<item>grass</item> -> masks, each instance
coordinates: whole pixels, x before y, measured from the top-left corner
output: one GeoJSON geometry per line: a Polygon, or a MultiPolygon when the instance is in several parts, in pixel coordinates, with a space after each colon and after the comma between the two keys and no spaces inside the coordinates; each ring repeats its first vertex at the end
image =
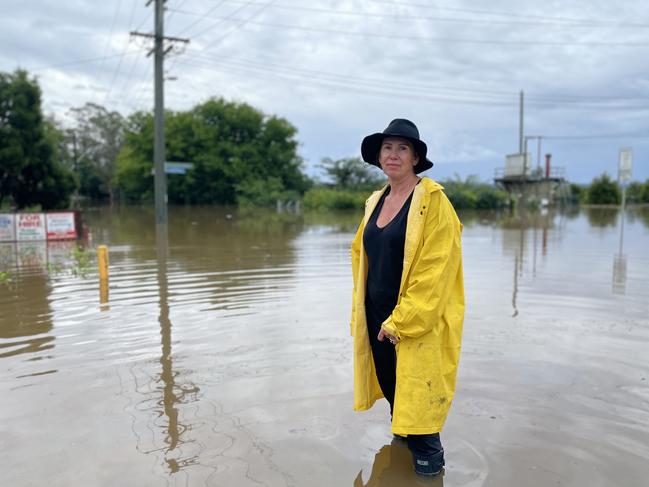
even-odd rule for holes
{"type": "Polygon", "coordinates": [[[0,271],[0,286],[4,285],[5,286],[9,286],[13,283],[13,279],[11,274],[7,271],[0,271]]]}

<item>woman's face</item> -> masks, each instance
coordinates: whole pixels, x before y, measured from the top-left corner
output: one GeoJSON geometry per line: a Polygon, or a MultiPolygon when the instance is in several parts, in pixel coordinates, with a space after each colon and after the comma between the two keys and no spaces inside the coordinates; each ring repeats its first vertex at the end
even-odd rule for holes
{"type": "Polygon", "coordinates": [[[388,177],[399,179],[410,174],[414,174],[414,167],[417,163],[419,159],[415,153],[412,143],[405,139],[394,137],[388,137],[383,140],[379,155],[379,160],[381,168],[388,177]]]}

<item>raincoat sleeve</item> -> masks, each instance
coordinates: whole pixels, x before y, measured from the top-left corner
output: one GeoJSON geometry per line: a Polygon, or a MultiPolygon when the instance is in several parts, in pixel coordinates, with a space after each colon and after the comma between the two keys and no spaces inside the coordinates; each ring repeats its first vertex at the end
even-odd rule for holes
{"type": "Polygon", "coordinates": [[[461,233],[462,227],[451,204],[443,193],[439,192],[434,195],[438,198],[437,205],[432,205],[423,223],[422,242],[416,253],[398,302],[391,314],[382,325],[383,330],[400,340],[405,337],[415,338],[436,329],[440,324],[448,301],[455,287],[458,272],[461,272],[461,233]]]}
{"type": "Polygon", "coordinates": [[[351,247],[352,275],[353,280],[352,303],[350,325],[350,332],[351,336],[354,336],[354,328],[356,308],[356,288],[358,280],[359,265],[361,249],[361,242],[363,230],[363,221],[361,221],[351,247]]]}

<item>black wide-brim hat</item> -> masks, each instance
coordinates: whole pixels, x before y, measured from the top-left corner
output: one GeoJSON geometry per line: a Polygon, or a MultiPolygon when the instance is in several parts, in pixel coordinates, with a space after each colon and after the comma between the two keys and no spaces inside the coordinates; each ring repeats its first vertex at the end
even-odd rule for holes
{"type": "Polygon", "coordinates": [[[418,129],[414,123],[406,119],[394,119],[383,132],[371,134],[363,139],[361,146],[361,152],[363,160],[380,168],[379,158],[379,154],[383,140],[388,137],[397,137],[405,139],[411,142],[419,159],[418,163],[414,166],[414,170],[417,174],[433,167],[433,162],[427,159],[427,146],[420,138],[418,129]]]}

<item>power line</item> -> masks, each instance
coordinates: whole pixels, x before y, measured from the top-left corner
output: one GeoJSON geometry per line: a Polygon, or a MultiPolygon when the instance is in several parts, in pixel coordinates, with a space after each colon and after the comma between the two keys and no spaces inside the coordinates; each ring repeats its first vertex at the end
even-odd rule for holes
{"type": "Polygon", "coordinates": [[[133,85],[139,87],[139,89],[135,88],[130,96],[124,103],[137,112],[137,106],[147,93],[150,93],[150,86],[140,86],[142,84],[148,79],[151,73],[152,68],[151,64],[147,64],[143,75],[139,77],[140,81],[133,85]]]}
{"type": "Polygon", "coordinates": [[[296,73],[284,73],[264,70],[263,68],[241,65],[224,61],[215,61],[209,62],[194,59],[186,62],[187,64],[208,69],[217,69],[222,66],[227,74],[239,73],[247,76],[251,73],[269,75],[289,81],[299,80],[333,89],[339,92],[341,88],[348,92],[369,95],[375,95],[405,98],[427,99],[436,101],[475,105],[512,106],[516,103],[499,102],[494,101],[434,95],[429,92],[418,92],[394,91],[381,86],[371,86],[363,85],[350,79],[348,84],[340,80],[310,77],[296,73]]]}
{"type": "Polygon", "coordinates": [[[613,101],[622,102],[642,102],[649,103],[649,96],[612,96],[603,94],[581,95],[570,94],[572,95],[563,94],[545,95],[542,94],[538,95],[530,95],[531,98],[539,102],[570,103],[585,103],[613,101]]]}
{"type": "MultiPolygon", "coordinates": [[[[134,110],[137,110],[136,106],[146,94],[147,87],[140,87],[139,90],[135,89],[133,93],[130,93],[128,99],[123,104],[134,110]]],[[[132,65],[123,88],[122,92],[128,91],[129,83],[133,76],[137,62],[137,59],[134,59],[134,63],[132,65]]],[[[143,76],[140,76],[139,80],[135,85],[140,86],[150,74],[152,65],[148,64],[144,72],[143,76]]],[[[134,31],[139,31],[145,21],[151,18],[152,10],[147,10],[147,13],[142,22],[138,26],[134,31]]],[[[186,1],[186,0],[182,0],[179,6],[179,9],[186,1]]],[[[170,20],[174,13],[172,12],[167,20],[170,20]]],[[[165,11],[169,9],[165,7],[165,11]]]]}
{"type": "Polygon", "coordinates": [[[649,132],[641,133],[643,132],[634,132],[630,133],[621,133],[599,134],[586,134],[564,135],[559,135],[541,136],[545,139],[617,139],[640,138],[649,138],[649,132]]]}
{"type": "Polygon", "coordinates": [[[397,82],[383,78],[353,77],[345,76],[341,74],[278,64],[238,58],[213,58],[197,54],[193,57],[207,62],[226,63],[245,66],[264,70],[285,71],[311,79],[315,77],[334,81],[355,82],[365,83],[366,85],[383,87],[388,88],[393,87],[396,83],[402,89],[411,89],[418,90],[430,93],[433,89],[437,92],[442,91],[452,95],[475,95],[482,96],[486,94],[495,98],[499,96],[508,104],[512,94],[511,92],[490,90],[472,90],[433,86],[429,83],[419,83],[411,81],[405,82],[401,80],[397,82]]]}
{"type": "MultiPolygon", "coordinates": [[[[123,93],[128,91],[129,85],[135,71],[135,68],[137,64],[137,57],[134,56],[132,64],[123,86],[123,89],[120,91],[123,93]]],[[[139,31],[146,21],[151,17],[152,11],[147,9],[146,13],[141,22],[135,27],[134,31],[139,31]]],[[[135,96],[131,93],[129,96],[129,100],[133,100],[135,96]]],[[[148,76],[148,72],[149,71],[145,72],[145,76],[148,76]]],[[[133,108],[133,105],[128,105],[132,108],[133,108]]],[[[141,49],[138,51],[136,52],[141,52],[141,49]]],[[[143,82],[144,80],[142,77],[141,79],[143,82]]]]}
{"type": "MultiPolygon", "coordinates": [[[[244,5],[232,12],[226,17],[215,24],[211,25],[206,29],[202,30],[197,34],[194,34],[194,37],[198,37],[204,33],[213,29],[224,23],[226,21],[231,17],[243,10],[249,5],[253,3],[253,0],[250,0],[246,2],[245,1],[244,5]]],[[[213,8],[202,14],[197,14],[200,18],[195,22],[191,25],[192,27],[202,20],[206,18],[210,18],[209,14],[215,9],[213,8]]],[[[173,69],[177,63],[174,59],[169,69],[173,69]]],[[[216,6],[215,8],[222,5],[225,0],[221,0],[216,6]]],[[[185,32],[189,29],[186,29],[181,32],[185,32]]]]}
{"type": "MultiPolygon", "coordinates": [[[[128,48],[129,44],[129,39],[127,39],[118,62],[117,66],[115,70],[104,100],[104,105],[106,104],[115,82],[121,66],[125,54],[128,48]]],[[[136,6],[137,4],[134,0],[128,24],[127,31],[129,31],[131,27],[134,17],[136,6]]]]}
{"type": "MultiPolygon", "coordinates": [[[[218,19],[222,22],[229,20],[240,22],[237,27],[245,24],[249,24],[282,29],[290,29],[308,32],[313,32],[369,38],[381,38],[417,41],[448,43],[507,45],[532,46],[538,45],[557,46],[565,46],[569,45],[601,47],[649,47],[649,41],[643,42],[621,42],[599,41],[580,41],[566,40],[560,41],[538,40],[479,39],[422,36],[398,34],[384,34],[377,32],[364,32],[325,28],[309,27],[271,22],[256,21],[249,19],[236,19],[231,16],[222,17],[208,16],[207,18],[218,19]]],[[[206,47],[205,50],[231,33],[230,31],[206,47]]],[[[205,15],[184,11],[183,13],[194,15],[205,15]]],[[[195,35],[199,36],[208,30],[195,35]]]]}
{"type": "Polygon", "coordinates": [[[220,41],[245,24],[252,23],[252,19],[274,4],[277,0],[271,0],[264,4],[250,16],[245,19],[234,19],[233,17],[248,6],[254,4],[254,1],[250,1],[241,7],[225,17],[211,17],[211,18],[219,19],[220,22],[211,26],[195,35],[195,37],[199,37],[206,32],[219,25],[224,21],[231,20],[238,23],[232,29],[221,36],[204,48],[207,49],[220,41]]]}
{"type": "MultiPolygon", "coordinates": [[[[121,0],[118,0],[114,15],[112,21],[108,37],[106,41],[106,45],[104,51],[106,53],[108,53],[116,21],[120,11],[121,7],[121,0]]],[[[100,83],[103,76],[104,61],[102,62],[98,70],[98,74],[97,78],[100,83]]]]}
{"type": "MultiPolygon", "coordinates": [[[[178,8],[182,8],[182,7],[186,2],[188,0],[181,0],[180,4],[176,7],[178,8]]],[[[167,23],[170,23],[171,19],[173,18],[174,12],[173,12],[168,16],[167,21],[167,23]]],[[[180,35],[179,33],[178,35],[180,35]]]]}
{"type": "MultiPolygon", "coordinates": [[[[245,19],[239,20],[232,28],[203,48],[205,50],[213,46],[221,41],[237,30],[245,24],[250,22],[252,19],[260,14],[266,9],[274,4],[278,0],[270,0],[255,11],[251,15],[245,19]]],[[[231,13],[230,15],[224,19],[228,21],[228,17],[235,15],[248,5],[253,3],[252,0],[245,5],[231,13]]],[[[218,25],[224,21],[222,21],[210,27],[210,29],[218,25]]],[[[201,33],[195,35],[199,36],[206,31],[201,31],[201,33]]],[[[185,63],[184,59],[181,63],[185,63]]]]}
{"type": "MultiPolygon", "coordinates": [[[[148,9],[146,14],[140,23],[136,26],[134,30],[137,31],[139,31],[142,27],[149,19],[151,17],[152,11],[148,9]]],[[[130,0],[133,1],[135,0],[130,0]]]]}
{"type": "Polygon", "coordinates": [[[138,59],[137,55],[133,57],[133,62],[131,63],[131,67],[127,75],[120,91],[120,93],[124,93],[127,92],[130,85],[130,82],[132,78],[135,71],[135,68],[137,64],[138,59]]]}
{"type": "MultiPolygon", "coordinates": [[[[182,35],[184,34],[206,18],[214,11],[221,6],[227,1],[225,0],[220,0],[217,4],[201,15],[199,13],[199,18],[183,29],[176,35],[182,35]]],[[[173,15],[173,13],[183,13],[179,5],[178,9],[167,8],[173,15]]]]}
{"type": "MultiPolygon", "coordinates": [[[[640,23],[624,21],[612,21],[588,19],[565,19],[554,17],[530,16],[511,14],[495,13],[479,10],[444,8],[432,6],[427,6],[428,9],[446,10],[511,17],[509,20],[498,19],[454,18],[417,14],[383,13],[353,10],[348,11],[315,7],[307,7],[299,5],[283,5],[279,4],[272,7],[274,9],[330,14],[343,16],[384,18],[410,20],[421,20],[465,23],[486,24],[491,25],[495,24],[514,25],[518,26],[525,25],[530,25],[566,27],[591,27],[616,28],[620,27],[629,28],[649,28],[649,23],[640,23]]],[[[244,3],[243,0],[222,0],[236,4],[244,3]]],[[[178,13],[190,13],[178,9],[169,9],[178,13]]],[[[257,1],[254,5],[262,4],[257,1]]]]}
{"type": "MultiPolygon", "coordinates": [[[[399,5],[410,7],[451,11],[458,12],[475,13],[475,14],[514,18],[517,19],[523,19],[536,18],[534,19],[571,23],[590,23],[600,25],[604,25],[613,22],[608,20],[581,18],[558,17],[554,16],[546,16],[534,14],[514,13],[510,12],[487,10],[440,6],[427,4],[421,4],[389,0],[374,0],[374,3],[385,4],[389,4],[390,6],[399,5]]],[[[645,27],[647,24],[639,23],[633,23],[624,21],[624,24],[636,27],[645,27]]]]}
{"type": "MultiPolygon", "coordinates": [[[[516,92],[489,90],[463,89],[435,86],[428,83],[406,82],[401,81],[397,83],[390,80],[364,77],[348,77],[340,74],[266,63],[243,59],[223,58],[216,59],[197,54],[190,61],[196,61],[195,65],[201,67],[217,67],[227,68],[228,73],[233,71],[270,75],[283,79],[304,81],[315,83],[340,86],[346,88],[352,87],[355,93],[359,87],[365,90],[374,90],[383,94],[400,95],[406,90],[417,97],[446,102],[481,105],[504,106],[511,106],[515,105],[516,92]],[[399,85],[399,93],[391,89],[394,85],[399,85]]],[[[603,99],[598,105],[592,102],[588,103],[578,100],[571,104],[572,108],[605,110],[606,109],[626,110],[631,109],[649,110],[649,107],[636,104],[616,105],[610,104],[618,100],[613,99],[603,99]]],[[[542,107],[556,107],[557,103],[551,102],[551,97],[547,96],[545,101],[530,101],[530,105],[542,107]]],[[[561,106],[567,102],[563,101],[561,106]]]]}
{"type": "MultiPolygon", "coordinates": [[[[38,71],[68,66],[86,64],[102,61],[115,58],[122,56],[122,54],[115,54],[111,55],[97,57],[81,59],[72,61],[68,61],[39,67],[30,69],[32,71],[38,71]]],[[[139,52],[138,50],[124,52],[123,55],[128,56],[135,54],[139,52]]]]}
{"type": "MultiPolygon", "coordinates": [[[[511,97],[517,93],[513,91],[493,90],[462,88],[433,85],[427,82],[418,82],[414,80],[390,80],[385,78],[349,77],[335,73],[265,62],[239,58],[213,58],[201,55],[195,53],[194,57],[210,62],[237,64],[254,67],[265,70],[274,70],[287,71],[305,76],[310,78],[315,77],[330,78],[337,80],[359,82],[387,87],[398,85],[402,89],[419,89],[428,92],[433,91],[437,93],[442,92],[453,95],[488,97],[510,103],[511,97]]],[[[540,98],[539,104],[551,104],[553,100],[552,95],[533,95],[529,98],[540,98]]],[[[601,98],[605,102],[624,100],[626,98],[601,98]]],[[[566,102],[567,97],[563,96],[559,100],[566,102]]],[[[583,103],[583,100],[573,100],[578,103],[583,103]]],[[[644,99],[649,101],[649,97],[644,99]]]]}

